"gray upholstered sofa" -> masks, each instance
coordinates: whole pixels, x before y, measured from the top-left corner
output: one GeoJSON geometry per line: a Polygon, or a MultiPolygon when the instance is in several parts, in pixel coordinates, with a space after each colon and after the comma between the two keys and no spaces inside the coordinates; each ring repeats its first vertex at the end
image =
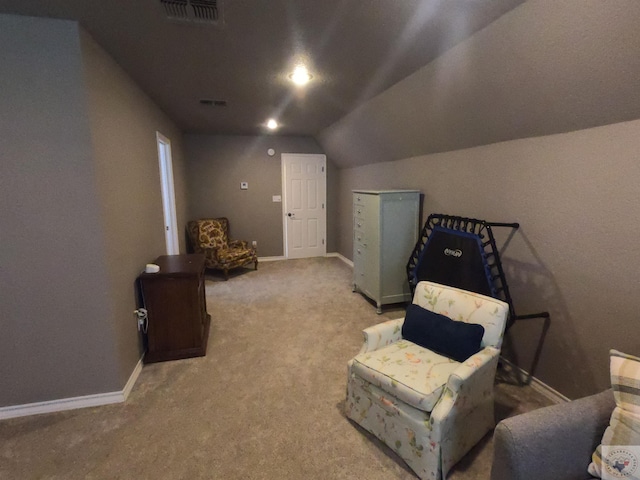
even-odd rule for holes
{"type": "Polygon", "coordinates": [[[503,420],[496,427],[494,435],[494,459],[490,480],[583,480],[591,478],[586,470],[591,460],[591,455],[599,443],[610,419],[615,403],[612,391],[608,390],[597,394],[577,400],[547,407],[503,420]]]}

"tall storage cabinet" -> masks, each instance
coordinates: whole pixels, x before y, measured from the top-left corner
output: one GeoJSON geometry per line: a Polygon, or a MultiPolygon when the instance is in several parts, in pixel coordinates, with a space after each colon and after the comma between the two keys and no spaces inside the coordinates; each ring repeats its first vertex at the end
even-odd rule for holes
{"type": "Polygon", "coordinates": [[[420,192],[416,190],[353,190],[353,214],[354,236],[353,240],[354,250],[353,256],[354,270],[353,290],[361,292],[376,302],[378,315],[382,312],[382,305],[412,300],[406,272],[406,266],[417,241],[419,233],[419,210],[420,192]]]}

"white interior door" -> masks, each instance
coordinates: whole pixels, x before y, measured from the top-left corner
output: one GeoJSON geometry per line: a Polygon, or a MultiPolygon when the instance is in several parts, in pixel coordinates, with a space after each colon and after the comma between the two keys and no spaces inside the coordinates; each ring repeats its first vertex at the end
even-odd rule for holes
{"type": "Polygon", "coordinates": [[[285,258],[302,258],[326,255],[326,156],[319,154],[282,154],[284,232],[285,258]]]}
{"type": "Polygon", "coordinates": [[[170,140],[158,132],[156,132],[157,140],[162,194],[164,218],[164,226],[167,255],[179,254],[179,247],[175,201],[174,184],[170,140]]]}

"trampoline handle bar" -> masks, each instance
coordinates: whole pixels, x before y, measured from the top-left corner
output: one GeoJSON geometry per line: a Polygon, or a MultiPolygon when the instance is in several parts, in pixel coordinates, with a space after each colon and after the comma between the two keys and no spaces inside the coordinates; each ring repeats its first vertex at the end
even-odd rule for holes
{"type": "Polygon", "coordinates": [[[519,223],[511,223],[493,222],[486,222],[486,226],[487,225],[494,227],[508,227],[512,228],[517,229],[520,227],[519,223]]]}

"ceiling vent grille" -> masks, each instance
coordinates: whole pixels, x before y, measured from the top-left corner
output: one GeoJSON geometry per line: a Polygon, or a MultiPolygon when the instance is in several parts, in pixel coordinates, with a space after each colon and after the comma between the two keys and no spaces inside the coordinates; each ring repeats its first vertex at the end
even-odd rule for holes
{"type": "Polygon", "coordinates": [[[164,7],[166,15],[170,20],[189,21],[214,24],[218,23],[221,17],[220,13],[221,5],[221,0],[159,0],[164,7]]]}
{"type": "Polygon", "coordinates": [[[193,11],[195,18],[201,21],[214,22],[218,20],[218,9],[217,0],[190,0],[193,11]]]}
{"type": "Polygon", "coordinates": [[[200,98],[199,103],[206,106],[222,107],[226,107],[228,105],[227,104],[226,100],[221,100],[205,99],[201,99],[200,98]]]}

